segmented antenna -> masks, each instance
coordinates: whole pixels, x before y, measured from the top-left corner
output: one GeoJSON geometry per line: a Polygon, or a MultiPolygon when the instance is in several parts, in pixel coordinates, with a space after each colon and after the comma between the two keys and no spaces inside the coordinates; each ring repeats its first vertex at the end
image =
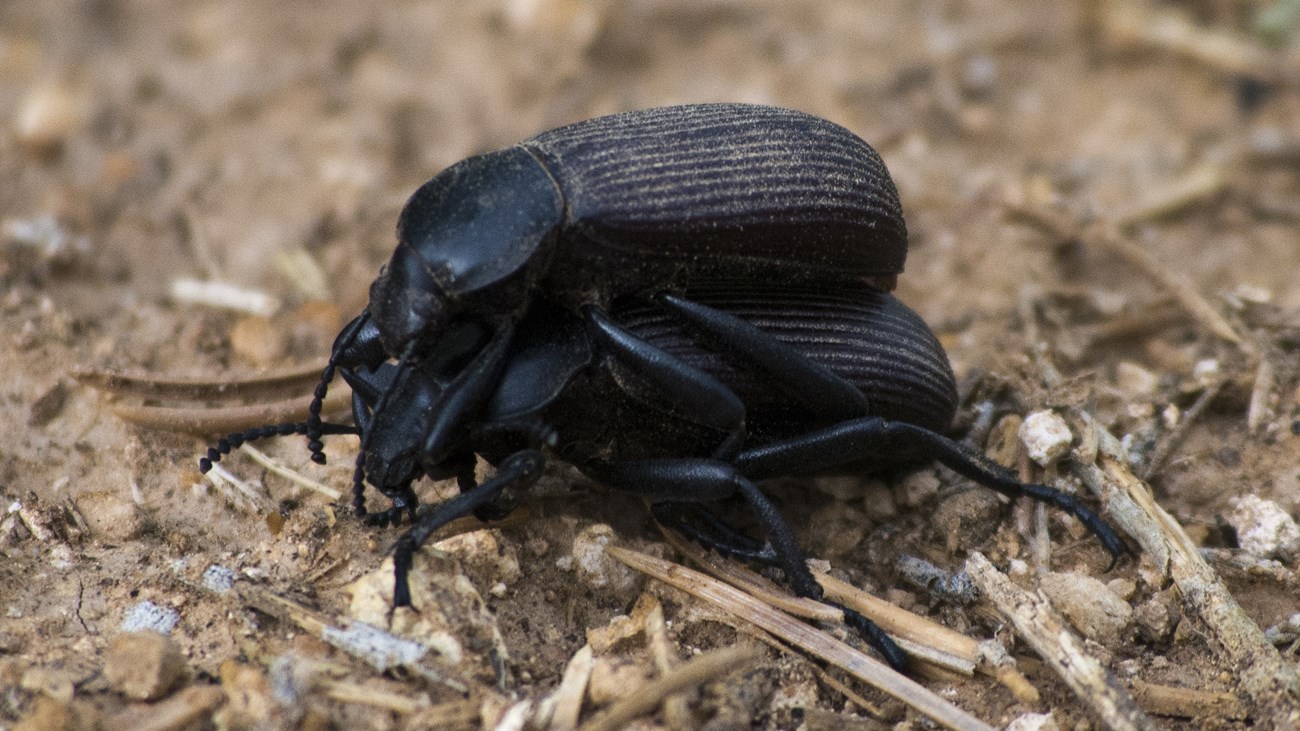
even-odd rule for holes
{"type": "MultiPolygon", "coordinates": [[[[232,433],[218,440],[216,444],[208,449],[207,454],[199,460],[200,473],[208,473],[214,464],[220,461],[222,457],[237,449],[245,443],[277,436],[287,436],[297,434],[307,434],[312,425],[310,421],[267,425],[239,432],[232,433]]],[[[322,422],[318,419],[315,427],[317,435],[359,434],[358,428],[354,426],[322,422]]]]}
{"type": "Polygon", "coordinates": [[[365,489],[364,480],[365,452],[364,448],[358,451],[354,471],[352,489],[352,506],[357,517],[364,518],[368,513],[365,504],[365,489]]]}
{"type": "Polygon", "coordinates": [[[309,405],[305,431],[300,432],[307,437],[311,460],[318,464],[324,465],[328,461],[323,451],[322,430],[322,420],[321,413],[329,385],[335,377],[338,357],[351,347],[369,318],[369,311],[365,310],[349,327],[349,332],[342,342],[336,343],[332,350],[329,360],[314,391],[312,400],[309,405]]]}

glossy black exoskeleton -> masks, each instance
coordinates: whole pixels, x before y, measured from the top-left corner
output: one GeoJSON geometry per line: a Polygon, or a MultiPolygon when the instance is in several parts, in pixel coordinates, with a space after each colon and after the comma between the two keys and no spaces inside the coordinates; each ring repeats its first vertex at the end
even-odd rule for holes
{"type": "Polygon", "coordinates": [[[325,461],[317,429],[320,405],[337,368],[373,370],[390,358],[405,366],[432,357],[461,370],[440,397],[439,420],[428,432],[421,452],[429,467],[444,462],[452,440],[486,403],[518,322],[539,299],[576,314],[583,308],[607,308],[613,299],[630,294],[652,295],[701,280],[836,282],[873,281],[887,290],[902,268],[907,252],[906,231],[895,187],[877,153],[856,135],[826,120],[788,109],[742,104],[700,104],[644,110],[593,119],[546,132],[511,147],[467,159],[438,174],[414,193],[399,216],[397,248],[371,288],[368,308],[340,332],[312,404],[308,434],[314,461],[325,461]]]}
{"type": "MultiPolygon", "coordinates": [[[[1116,557],[1126,546],[1102,519],[1072,497],[1041,485],[1020,483],[1013,473],[941,434],[957,408],[954,380],[943,350],[920,318],[891,296],[863,285],[767,286],[733,283],[695,287],[681,296],[659,295],[653,303],[633,298],[616,301],[608,312],[592,307],[577,315],[558,305],[538,303],[519,324],[479,416],[455,432],[437,461],[428,459],[425,436],[441,422],[440,405],[462,370],[433,357],[401,369],[393,364],[341,371],[354,390],[354,415],[363,443],[356,474],[394,500],[394,508],[376,517],[383,523],[408,514],[415,524],[395,544],[396,605],[409,604],[408,573],[413,554],[433,531],[455,517],[501,505],[503,496],[528,488],[540,475],[548,454],[569,462],[599,482],[646,497],[658,519],[708,545],[738,556],[777,564],[800,596],[822,597],[788,524],[755,483],[769,477],[841,469],[877,471],[937,460],[970,479],[1010,495],[1026,495],[1060,507],[1080,519],[1116,557]],[[755,542],[717,520],[700,505],[738,495],[750,506],[766,533],[766,543],[755,542]],[[424,477],[458,477],[462,491],[458,497],[418,513],[413,481],[424,477]],[[480,485],[473,484],[475,454],[498,467],[495,475],[480,485]]],[[[904,661],[898,647],[861,615],[845,613],[897,665],[904,661]]],[[[208,454],[214,460],[231,446],[226,443],[208,454]]],[[[235,435],[234,443],[263,434],[235,435]]]]}

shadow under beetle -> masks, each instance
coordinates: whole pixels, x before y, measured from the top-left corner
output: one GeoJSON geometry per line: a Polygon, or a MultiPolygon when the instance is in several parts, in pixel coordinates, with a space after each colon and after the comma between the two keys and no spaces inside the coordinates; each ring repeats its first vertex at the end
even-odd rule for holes
{"type": "MultiPolygon", "coordinates": [[[[1109,524],[1073,497],[1042,485],[1021,483],[1011,471],[939,433],[951,421],[957,402],[953,376],[942,348],[919,317],[893,297],[864,285],[765,285],[732,282],[689,286],[682,295],[616,299],[609,311],[589,306],[579,315],[553,303],[536,303],[518,324],[479,417],[457,430],[435,460],[428,459],[426,436],[440,420],[439,405],[461,375],[461,364],[439,355],[400,368],[392,363],[340,370],[354,390],[354,427],[325,424],[321,428],[363,437],[354,488],[367,481],[393,500],[393,509],[371,517],[382,523],[409,516],[414,524],[394,545],[396,606],[410,604],[408,576],[414,551],[439,527],[470,512],[500,510],[539,478],[549,452],[608,486],[644,496],[658,520],[721,552],[779,566],[798,595],[821,600],[822,593],[788,524],[755,483],[769,477],[849,468],[870,473],[938,460],[963,476],[1012,496],[1025,495],[1054,505],[1079,518],[1115,558],[1127,549],[1109,524]],[[701,505],[739,495],[758,518],[767,540],[759,542],[726,525],[701,505]],[[461,495],[420,512],[412,482],[423,477],[458,477],[461,495]],[[496,475],[481,484],[473,483],[475,453],[497,467],[496,475]]],[[[895,642],[863,616],[842,607],[848,623],[867,635],[893,666],[907,664],[895,642]]],[[[273,434],[305,432],[306,423],[275,426],[233,435],[208,452],[213,461],[243,441],[273,434]]]]}
{"type": "MultiPolygon", "coordinates": [[[[394,358],[399,372],[429,357],[461,369],[442,389],[421,453],[429,465],[444,463],[451,442],[486,404],[518,323],[536,300],[546,300],[575,314],[583,308],[606,308],[617,296],[679,290],[688,280],[873,281],[889,290],[907,255],[906,230],[895,188],[881,159],[868,144],[841,126],[801,112],[765,106],[721,103],[657,108],[601,117],[548,131],[511,147],[465,159],[435,176],[414,193],[399,216],[396,251],[371,287],[368,308],[340,332],[311,404],[307,433],[313,460],[325,463],[320,426],[320,406],[338,369],[371,370],[394,358]]],[[[382,413],[389,398],[381,394],[373,409],[382,413]]],[[[364,500],[357,494],[354,509],[365,515],[364,500]]]]}

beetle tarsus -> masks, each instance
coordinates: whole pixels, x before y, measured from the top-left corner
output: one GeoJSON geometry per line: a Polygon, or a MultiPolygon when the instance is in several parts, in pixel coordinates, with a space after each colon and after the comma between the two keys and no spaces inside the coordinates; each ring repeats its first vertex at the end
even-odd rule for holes
{"type": "Polygon", "coordinates": [[[545,456],[534,450],[524,450],[504,459],[494,476],[469,492],[464,492],[434,507],[418,519],[413,526],[395,542],[392,551],[395,569],[395,606],[410,606],[409,572],[414,554],[434,532],[452,520],[469,514],[481,507],[489,504],[506,490],[528,488],[540,478],[545,464],[545,456]]]}
{"type": "Polygon", "coordinates": [[[833,601],[823,601],[828,605],[838,608],[843,612],[845,623],[861,635],[866,637],[881,654],[889,665],[896,671],[904,673],[910,669],[911,664],[907,656],[889,634],[875,623],[857,611],[833,601]]]}

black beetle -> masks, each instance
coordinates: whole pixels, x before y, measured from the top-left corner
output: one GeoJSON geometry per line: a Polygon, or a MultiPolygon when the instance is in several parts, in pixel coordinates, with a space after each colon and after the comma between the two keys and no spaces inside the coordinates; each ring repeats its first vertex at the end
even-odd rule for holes
{"type": "MultiPolygon", "coordinates": [[[[938,433],[951,421],[957,402],[953,376],[942,348],[919,317],[891,296],[864,285],[765,285],[725,283],[687,289],[684,296],[658,295],[652,305],[637,297],[616,301],[608,314],[588,312],[582,318],[555,304],[537,303],[520,324],[479,420],[464,425],[439,463],[426,459],[424,435],[437,424],[443,395],[458,375],[433,357],[402,370],[393,364],[341,371],[354,390],[354,416],[363,440],[356,480],[365,479],[395,501],[384,521],[409,514],[415,525],[394,544],[396,606],[410,604],[407,576],[414,552],[438,527],[459,516],[508,504],[541,475],[547,450],[604,484],[645,496],[659,520],[727,553],[778,565],[798,595],[820,599],[822,594],[787,523],[754,483],[768,477],[844,468],[877,471],[938,460],[964,476],[1010,495],[1025,495],[1054,504],[1080,519],[1116,558],[1126,547],[1111,527],[1073,497],[1041,485],[1021,483],[1012,472],[938,433]],[[699,505],[737,495],[743,498],[761,521],[769,543],[761,544],[724,525],[699,505]],[[413,481],[422,477],[459,477],[462,494],[418,515],[413,481]],[[472,469],[475,453],[497,466],[496,476],[475,486],[472,469]],[[386,394],[392,406],[379,410],[386,394]]],[[[845,612],[850,622],[866,633],[894,665],[905,663],[896,645],[864,617],[845,612]]],[[[269,434],[265,429],[231,436],[207,454],[214,461],[240,442],[269,434]]],[[[273,433],[301,430],[304,425],[286,425],[273,433]]],[[[341,433],[353,428],[327,425],[341,433]]]]}
{"type": "MultiPolygon", "coordinates": [[[[718,103],[657,108],[597,118],[548,131],[509,148],[469,158],[438,174],[415,192],[399,216],[397,248],[371,288],[368,308],[339,334],[310,409],[308,437],[314,461],[325,462],[317,429],[320,406],[337,367],[373,369],[392,357],[400,366],[432,356],[461,369],[462,377],[448,387],[422,453],[431,464],[442,462],[453,434],[471,420],[491,392],[516,323],[536,299],[547,299],[575,313],[582,307],[606,308],[614,297],[677,289],[698,279],[869,281],[889,290],[907,255],[906,230],[895,188],[881,159],[868,144],[841,126],[801,112],[766,106],[718,103]]],[[[354,507],[365,514],[359,496],[354,507]]]]}

